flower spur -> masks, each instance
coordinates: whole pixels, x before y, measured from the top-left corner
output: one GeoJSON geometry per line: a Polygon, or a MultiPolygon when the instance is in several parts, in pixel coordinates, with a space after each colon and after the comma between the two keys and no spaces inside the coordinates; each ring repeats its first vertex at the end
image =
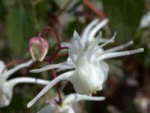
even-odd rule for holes
{"type": "Polygon", "coordinates": [[[5,65],[3,61],[0,61],[0,107],[4,107],[9,105],[11,101],[13,94],[13,89],[15,85],[22,83],[34,83],[44,85],[48,84],[49,82],[45,80],[39,79],[28,77],[21,77],[13,78],[9,80],[8,79],[9,77],[17,71],[23,68],[30,66],[33,62],[32,60],[29,61],[22,64],[20,64],[12,69],[7,70],[5,65]]]}
{"type": "Polygon", "coordinates": [[[110,49],[104,50],[103,47],[109,43],[113,42],[115,38],[115,34],[111,39],[107,40],[106,40],[98,36],[97,35],[98,31],[104,27],[107,23],[109,19],[106,19],[100,22],[98,21],[100,20],[96,19],[90,23],[85,29],[80,37],[77,32],[74,32],[73,38],[71,39],[70,43],[62,43],[62,46],[67,46],[69,49],[69,56],[66,62],[65,62],[58,64],[52,64],[44,67],[40,69],[36,69],[31,71],[36,73],[52,69],[57,69],[58,71],[71,69],[68,71],[63,73],[49,83],[33,100],[29,102],[27,106],[30,107],[42,96],[51,88],[59,82],[63,80],[67,80],[71,82],[72,83],[74,88],[77,93],[89,95],[95,92],[103,89],[103,85],[106,80],[108,75],[109,67],[107,63],[104,60],[111,58],[114,58],[139,53],[144,51],[144,49],[143,48],[135,49],[136,50],[119,51],[133,44],[133,40],[127,43],[110,49]]]}

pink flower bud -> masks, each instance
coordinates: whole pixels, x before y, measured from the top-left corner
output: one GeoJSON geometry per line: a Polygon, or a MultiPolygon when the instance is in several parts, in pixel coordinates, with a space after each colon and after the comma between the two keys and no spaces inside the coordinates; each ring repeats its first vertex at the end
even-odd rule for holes
{"type": "Polygon", "coordinates": [[[48,41],[41,37],[34,37],[30,39],[29,43],[29,47],[30,53],[32,57],[33,60],[38,61],[43,61],[43,60],[45,57],[48,51],[49,45],[48,46],[48,41]]]}

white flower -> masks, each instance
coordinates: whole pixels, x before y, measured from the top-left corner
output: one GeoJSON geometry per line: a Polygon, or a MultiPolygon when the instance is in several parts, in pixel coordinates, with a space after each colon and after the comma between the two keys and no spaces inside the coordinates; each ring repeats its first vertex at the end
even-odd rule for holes
{"type": "Polygon", "coordinates": [[[13,89],[15,85],[22,83],[35,83],[45,85],[49,83],[48,81],[43,80],[34,78],[26,77],[21,77],[15,78],[8,80],[9,77],[17,71],[23,68],[30,66],[33,62],[34,61],[29,61],[25,63],[21,64],[20,64],[12,69],[8,70],[7,70],[5,65],[3,61],[0,61],[0,107],[4,107],[9,105],[11,101],[13,94],[13,89]]]}
{"type": "Polygon", "coordinates": [[[61,105],[59,105],[55,103],[51,103],[40,110],[38,113],[51,113],[49,112],[54,113],[75,113],[75,111],[73,107],[73,105],[80,101],[98,101],[106,99],[103,97],[96,97],[96,96],[94,97],[85,95],[77,94],[71,94],[67,96],[66,96],[64,100],[63,100],[61,105]]]}
{"type": "Polygon", "coordinates": [[[82,36],[80,37],[77,32],[74,32],[74,34],[72,40],[68,43],[62,43],[62,46],[67,46],[69,49],[69,56],[66,62],[58,64],[54,64],[46,66],[40,69],[32,70],[32,72],[36,72],[36,73],[56,68],[59,71],[63,70],[70,69],[70,70],[60,75],[56,78],[41,91],[33,100],[29,102],[28,106],[30,107],[31,106],[42,96],[52,87],[59,82],[63,80],[67,80],[71,82],[73,85],[76,92],[82,94],[86,94],[88,95],[103,89],[103,85],[106,80],[108,75],[109,67],[107,63],[104,60],[111,58],[119,57],[121,56],[130,55],[138,53],[143,52],[144,48],[135,49],[137,50],[119,51],[127,47],[132,44],[133,44],[133,40],[125,44],[106,50],[103,49],[104,46],[111,42],[113,42],[116,34],[110,39],[108,40],[104,40],[103,38],[96,36],[97,32],[103,27],[107,24],[108,20],[106,19],[100,22],[96,19],[90,23],[85,29],[83,32],[82,36]]]}
{"type": "Polygon", "coordinates": [[[148,11],[141,19],[141,21],[139,27],[140,28],[145,28],[150,26],[150,11],[148,11]]]}

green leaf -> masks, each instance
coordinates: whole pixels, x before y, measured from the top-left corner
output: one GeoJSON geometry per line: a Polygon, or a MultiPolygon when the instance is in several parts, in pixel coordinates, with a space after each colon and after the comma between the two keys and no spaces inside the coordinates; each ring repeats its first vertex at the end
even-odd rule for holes
{"type": "Polygon", "coordinates": [[[10,47],[11,52],[12,50],[12,55],[20,56],[24,55],[24,54],[27,50],[28,44],[28,40],[32,35],[33,37],[34,29],[34,19],[35,19],[32,8],[30,4],[26,5],[25,6],[22,2],[22,4],[17,4],[17,6],[15,5],[12,7],[8,8],[8,13],[6,17],[6,25],[8,40],[10,47]]]}
{"type": "Polygon", "coordinates": [[[116,33],[117,31],[119,36],[123,41],[128,40],[133,37],[137,29],[143,12],[144,8],[144,0],[103,0],[104,5],[104,9],[110,20],[110,23],[114,31],[115,29],[116,33]]]}

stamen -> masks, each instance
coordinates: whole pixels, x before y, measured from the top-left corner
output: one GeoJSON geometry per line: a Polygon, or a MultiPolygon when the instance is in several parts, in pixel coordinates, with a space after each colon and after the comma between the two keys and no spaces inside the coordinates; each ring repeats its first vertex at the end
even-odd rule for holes
{"type": "Polygon", "coordinates": [[[116,37],[117,33],[114,33],[113,37],[109,40],[103,44],[98,47],[101,47],[102,48],[109,43],[114,42],[114,41],[116,37]]]}

